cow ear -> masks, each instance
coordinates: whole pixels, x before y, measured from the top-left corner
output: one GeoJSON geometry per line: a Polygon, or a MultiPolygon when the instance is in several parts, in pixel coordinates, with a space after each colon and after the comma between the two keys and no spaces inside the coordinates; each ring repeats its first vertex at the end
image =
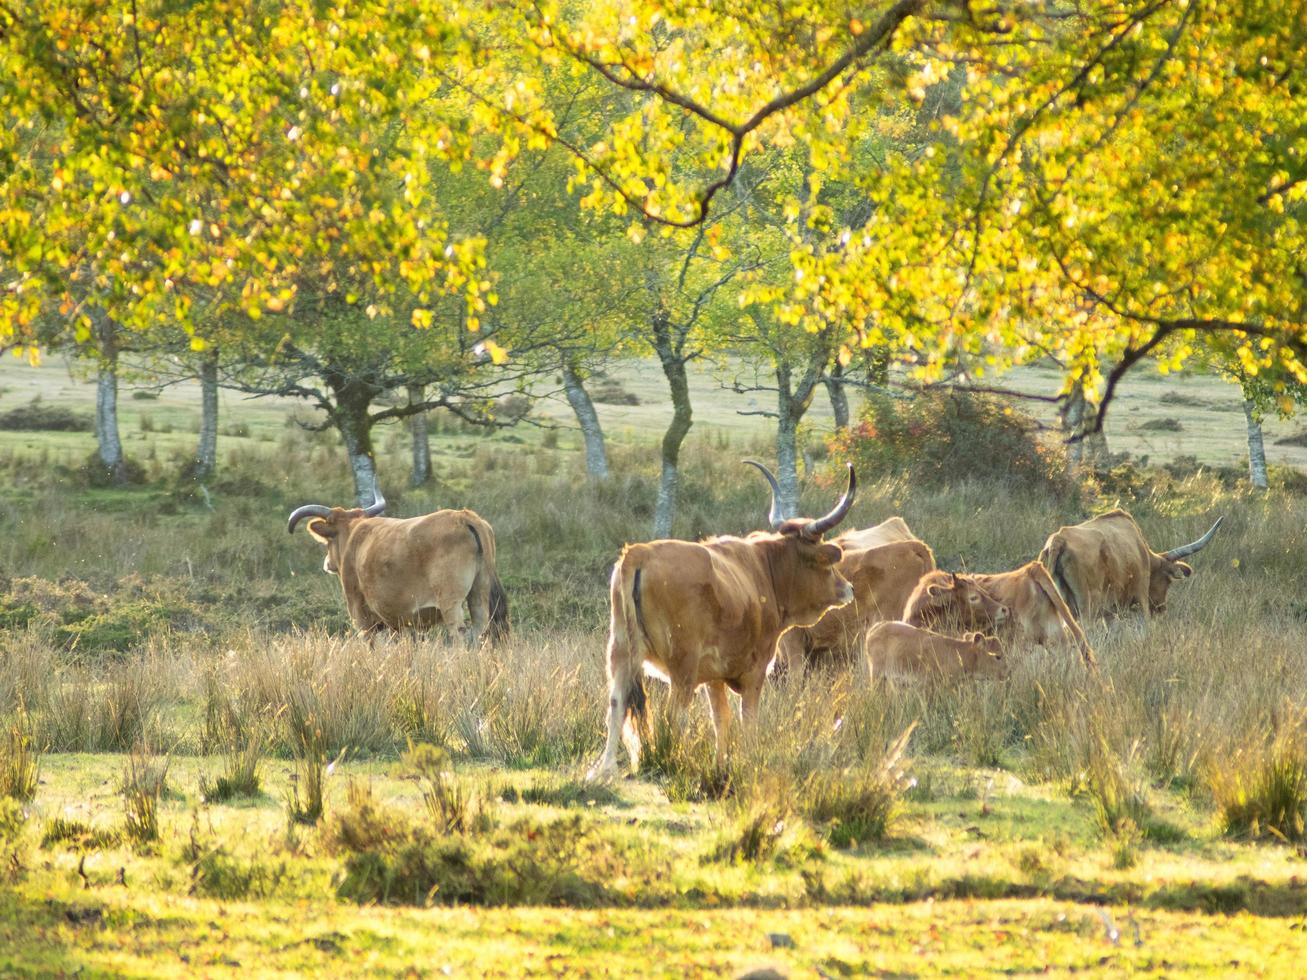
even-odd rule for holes
{"type": "Polygon", "coordinates": [[[1168,568],[1167,573],[1172,581],[1187,578],[1193,574],[1193,567],[1182,561],[1173,561],[1168,568]]]}
{"type": "Polygon", "coordinates": [[[322,518],[313,518],[307,523],[306,528],[311,536],[322,544],[326,544],[338,534],[338,529],[334,521],[322,518]]]}
{"type": "Polygon", "coordinates": [[[973,644],[978,643],[984,638],[984,634],[980,632],[965,632],[963,638],[965,642],[973,644]]]}
{"type": "Polygon", "coordinates": [[[937,584],[927,585],[926,594],[932,598],[938,598],[948,590],[944,586],[937,584]]]}

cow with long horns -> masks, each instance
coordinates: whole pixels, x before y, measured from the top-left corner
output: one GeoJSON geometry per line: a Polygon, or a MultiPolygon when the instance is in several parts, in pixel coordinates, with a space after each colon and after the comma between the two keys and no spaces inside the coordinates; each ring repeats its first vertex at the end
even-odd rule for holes
{"type": "Polygon", "coordinates": [[[828,608],[851,601],[853,589],[837,570],[841,549],[821,539],[847,515],[856,491],[856,477],[850,465],[847,491],[824,518],[781,520],[773,502],[770,532],[756,532],[744,537],[718,537],[699,542],[664,540],[628,545],[614,567],[610,583],[611,617],[608,659],[607,743],[602,757],[591,771],[591,779],[615,773],[624,734],[633,769],[638,765],[646,708],[642,676],[645,670],[670,682],[673,718],[681,716],[699,685],[707,686],[719,757],[724,753],[731,709],[727,689],[739,693],[746,722],[754,716],[779,637],[788,627],[814,624],[828,608]]]}
{"type": "Polygon", "coordinates": [[[292,534],[302,520],[309,534],[326,548],[323,571],[339,576],[351,622],[361,631],[414,628],[424,629],[441,624],[452,634],[464,631],[469,646],[486,634],[495,641],[508,634],[507,599],[495,569],[495,536],[490,524],[471,510],[442,510],[419,517],[398,519],[380,516],[387,503],[376,491],[370,507],[347,509],[314,504],[297,507],[289,516],[288,529],[292,534]],[[465,607],[472,623],[465,628],[465,607]]]}
{"type": "MultiPolygon", "coordinates": [[[[803,662],[812,665],[848,663],[860,654],[864,634],[872,623],[897,619],[920,577],[936,567],[932,549],[914,536],[903,518],[892,517],[871,528],[847,530],[831,540],[844,552],[836,569],[853,588],[853,601],[830,609],[812,626],[797,626],[785,632],[779,642],[777,657],[778,670],[803,662]]],[[[766,466],[752,460],[744,461],[758,469],[772,489],[771,521],[774,525],[780,514],[778,481],[766,466]]]]}
{"type": "Polygon", "coordinates": [[[1170,584],[1193,575],[1193,567],[1182,560],[1201,550],[1209,544],[1224,519],[1220,517],[1204,535],[1192,543],[1161,553],[1152,551],[1134,518],[1123,510],[1115,510],[1077,525],[1064,527],[1050,535],[1038,559],[1047,568],[1073,613],[1083,619],[1110,614],[1138,607],[1145,617],[1165,612],[1170,584]]]}

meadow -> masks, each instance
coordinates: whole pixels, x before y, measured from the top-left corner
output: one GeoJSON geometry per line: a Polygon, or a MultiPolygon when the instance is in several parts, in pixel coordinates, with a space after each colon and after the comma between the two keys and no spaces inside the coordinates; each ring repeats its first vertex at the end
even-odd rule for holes
{"type": "MultiPolygon", "coordinates": [[[[383,486],[397,516],[469,505],[493,523],[515,631],[503,646],[468,650],[433,636],[366,642],[351,635],[335,579],[322,573],[319,547],[283,528],[294,505],[347,500],[348,473],[334,435],[301,431],[286,404],[226,402],[220,475],[203,492],[175,476],[193,438],[184,392],[123,402],[129,451],[145,464],[142,486],[95,488],[78,468],[92,449],[88,433],[0,433],[0,975],[523,975],[732,975],[766,966],[791,976],[1035,974],[1297,975],[1307,954],[1307,500],[1292,448],[1271,446],[1272,491],[1251,494],[1228,465],[1242,438],[1242,414],[1229,389],[1207,379],[1138,382],[1118,406],[1112,448],[1150,454],[1154,467],[1122,465],[1059,499],[979,478],[927,490],[902,477],[864,481],[849,527],[900,514],[934,549],[941,567],[1002,571],[1033,558],[1051,529],[1119,505],[1135,514],[1155,548],[1194,539],[1221,513],[1227,522],[1161,618],[1085,624],[1101,670],[1087,674],[1072,651],[1012,650],[1012,674],[1000,683],[870,685],[864,668],[785,673],[764,694],[760,720],[717,765],[705,707],[697,702],[681,732],[661,724],[662,689],[651,683],[654,723],[640,773],[605,785],[582,779],[602,745],[608,569],[623,542],[646,537],[657,483],[651,449],[661,417],[655,390],[632,407],[600,406],[613,438],[613,479],[588,485],[574,432],[544,427],[485,434],[448,418],[435,420],[436,483],[406,488],[406,434],[397,428],[381,440],[383,486]],[[1179,417],[1181,430],[1139,429],[1141,419],[1179,417]]],[[[769,454],[764,430],[707,378],[699,378],[700,416],[688,447],[678,534],[743,533],[761,524],[767,494],[738,459],[769,454]]],[[[0,410],[30,400],[32,377],[4,368],[0,410]]],[[[825,511],[834,490],[819,472],[804,490],[805,510],[825,511]]],[[[49,401],[89,412],[88,386],[72,381],[49,401]]]]}

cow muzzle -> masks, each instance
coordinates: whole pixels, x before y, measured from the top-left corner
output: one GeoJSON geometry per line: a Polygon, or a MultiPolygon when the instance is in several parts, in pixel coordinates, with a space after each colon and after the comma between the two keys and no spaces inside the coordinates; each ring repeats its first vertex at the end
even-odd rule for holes
{"type": "Polygon", "coordinates": [[[843,605],[852,601],[854,597],[854,591],[852,585],[847,581],[841,580],[837,589],[837,594],[838,604],[843,605]]]}
{"type": "Polygon", "coordinates": [[[994,616],[994,621],[995,625],[1000,625],[1007,621],[1010,615],[1009,608],[1005,605],[999,605],[996,610],[994,616]]]}

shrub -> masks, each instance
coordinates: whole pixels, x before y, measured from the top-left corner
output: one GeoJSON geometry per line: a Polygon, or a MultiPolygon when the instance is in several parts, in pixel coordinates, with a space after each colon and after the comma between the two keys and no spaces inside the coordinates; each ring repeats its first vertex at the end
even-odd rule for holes
{"type": "Polygon", "coordinates": [[[1268,837],[1296,842],[1307,840],[1307,722],[1302,720],[1261,743],[1254,743],[1227,755],[1222,762],[1213,764],[1210,783],[1225,834],[1258,838],[1268,837]]]}
{"type": "Polygon", "coordinates": [[[809,774],[795,792],[803,813],[824,831],[827,838],[835,847],[850,847],[862,843],[878,841],[887,837],[902,794],[908,787],[904,756],[915,724],[908,727],[887,749],[882,758],[845,770],[818,769],[809,774]]]}
{"type": "Polygon", "coordinates": [[[92,431],[93,426],[92,419],[87,415],[75,412],[63,406],[44,404],[38,396],[25,406],[12,408],[0,413],[0,430],[17,431],[42,431],[87,432],[92,431]]]}
{"type": "Polygon", "coordinates": [[[88,851],[115,848],[120,843],[120,835],[115,831],[103,828],[95,828],[83,822],[62,817],[55,817],[48,822],[39,846],[46,849],[61,845],[76,851],[88,851]]]}
{"type": "Polygon", "coordinates": [[[1061,448],[1043,443],[1037,436],[1038,423],[1030,416],[994,398],[953,390],[922,392],[906,401],[878,395],[866,399],[857,424],[831,437],[831,456],[837,464],[852,463],[864,479],[904,475],[916,486],[944,487],[966,480],[991,481],[1060,497],[1073,496],[1077,488],[1061,448]]]}

